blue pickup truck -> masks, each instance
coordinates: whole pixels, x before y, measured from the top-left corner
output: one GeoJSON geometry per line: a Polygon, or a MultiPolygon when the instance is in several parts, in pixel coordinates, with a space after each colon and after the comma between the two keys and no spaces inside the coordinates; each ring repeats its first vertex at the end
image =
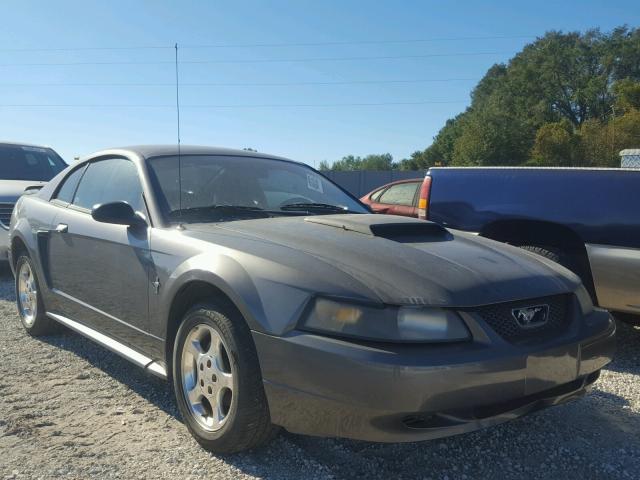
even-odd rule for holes
{"type": "Polygon", "coordinates": [[[420,191],[418,215],[451,228],[476,233],[485,237],[519,246],[558,262],[578,274],[598,305],[617,313],[622,318],[637,322],[640,317],[640,170],[628,169],[533,168],[523,167],[494,167],[470,168],[445,167],[429,169],[420,191]]]}

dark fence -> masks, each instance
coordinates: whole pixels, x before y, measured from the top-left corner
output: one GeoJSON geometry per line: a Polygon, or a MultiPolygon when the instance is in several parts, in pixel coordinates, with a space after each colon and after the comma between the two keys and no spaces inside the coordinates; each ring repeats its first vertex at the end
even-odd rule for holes
{"type": "Polygon", "coordinates": [[[388,183],[400,180],[418,178],[423,178],[427,170],[411,171],[403,171],[391,170],[389,171],[323,171],[322,173],[353,195],[359,198],[378,187],[388,183]]]}

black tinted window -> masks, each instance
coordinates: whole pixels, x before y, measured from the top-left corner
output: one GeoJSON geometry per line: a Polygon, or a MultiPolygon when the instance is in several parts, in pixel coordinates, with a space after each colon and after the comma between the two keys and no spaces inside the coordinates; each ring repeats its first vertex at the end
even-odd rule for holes
{"type": "Polygon", "coordinates": [[[84,167],[81,167],[72,172],[63,182],[57,193],[56,198],[62,201],[69,203],[72,201],[76,188],[84,170],[84,167]]]}
{"type": "Polygon", "coordinates": [[[419,184],[417,183],[404,183],[390,186],[380,197],[377,201],[380,203],[387,204],[411,206],[413,205],[415,195],[419,184]]]}
{"type": "Polygon", "coordinates": [[[52,150],[47,148],[13,145],[0,145],[0,179],[17,180],[49,181],[67,166],[58,155],[52,150]]]}
{"type": "Polygon", "coordinates": [[[126,201],[137,211],[142,210],[142,191],[135,166],[131,161],[124,159],[110,159],[94,162],[89,165],[81,181],[74,198],[73,204],[90,210],[97,204],[107,203],[117,201],[126,201]]]}
{"type": "MultiPolygon", "coordinates": [[[[148,163],[150,176],[155,188],[160,207],[169,220],[177,218],[180,210],[201,210],[216,206],[236,206],[280,212],[281,208],[296,204],[323,204],[358,213],[367,213],[361,204],[347,195],[334,184],[308,167],[297,163],[261,158],[206,155],[182,155],[180,171],[182,176],[181,186],[178,181],[178,157],[158,157],[150,159],[148,163]]],[[[197,221],[211,221],[205,212],[197,221]]]]}

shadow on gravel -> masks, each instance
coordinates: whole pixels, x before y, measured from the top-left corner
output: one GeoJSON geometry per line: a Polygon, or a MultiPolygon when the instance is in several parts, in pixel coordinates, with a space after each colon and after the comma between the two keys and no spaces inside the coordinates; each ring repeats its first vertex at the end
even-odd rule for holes
{"type": "MultiPolygon", "coordinates": [[[[76,333],[61,326],[61,333],[37,338],[42,342],[73,353],[128,387],[143,398],[154,404],[169,415],[179,418],[178,412],[173,401],[173,394],[168,383],[161,380],[146,372],[142,369],[134,366],[128,361],[76,333]]],[[[3,265],[0,268],[0,282],[13,281],[13,276],[9,266],[3,265]]],[[[15,302],[15,294],[11,289],[9,295],[0,295],[0,300],[5,300],[11,302],[15,302]]]]}
{"type": "MultiPolygon", "coordinates": [[[[339,439],[324,439],[283,433],[270,445],[252,452],[218,457],[243,472],[266,479],[288,477],[304,462],[305,468],[317,468],[317,477],[350,478],[420,478],[427,476],[457,478],[516,478],[544,476],[551,478],[586,478],[612,473],[611,477],[621,478],[621,472],[638,470],[640,463],[637,456],[620,454],[622,446],[630,452],[640,451],[640,442],[636,432],[640,430],[640,416],[631,409],[627,399],[610,392],[597,389],[597,382],[594,391],[585,398],[488,429],[460,436],[420,443],[392,444],[379,444],[339,439]],[[591,463],[595,444],[599,451],[598,458],[611,459],[613,471],[609,472],[606,466],[591,463]]],[[[180,419],[170,386],[80,335],[68,331],[63,334],[43,337],[41,341],[73,353],[124,385],[171,417],[180,419]]],[[[618,354],[607,370],[625,374],[640,375],[640,328],[620,323],[618,333],[618,354]]],[[[10,269],[0,267],[0,282],[12,281],[10,269]]],[[[13,291],[0,299],[14,302],[13,291]]]]}
{"type": "Polygon", "coordinates": [[[141,397],[155,405],[165,413],[176,418],[180,419],[178,412],[173,400],[173,393],[169,383],[155,377],[143,369],[133,365],[128,361],[76,333],[65,328],[60,334],[50,336],[40,337],[40,341],[75,354],[119,382],[127,386],[141,397]]]}
{"type": "Polygon", "coordinates": [[[7,262],[0,262],[0,281],[4,281],[13,280],[13,275],[11,271],[10,267],[7,262]]]}
{"type": "Polygon", "coordinates": [[[617,348],[614,360],[606,369],[617,372],[622,373],[632,374],[637,376],[640,375],[640,326],[635,326],[621,321],[617,321],[617,336],[616,334],[617,348]]]}

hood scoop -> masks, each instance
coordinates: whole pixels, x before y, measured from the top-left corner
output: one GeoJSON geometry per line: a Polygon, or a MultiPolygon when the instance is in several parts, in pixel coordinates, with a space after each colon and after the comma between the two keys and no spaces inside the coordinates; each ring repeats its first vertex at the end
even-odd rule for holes
{"type": "Polygon", "coordinates": [[[418,239],[425,240],[444,240],[451,236],[449,232],[441,225],[428,221],[410,218],[372,214],[343,214],[339,215],[321,215],[305,218],[306,222],[313,223],[371,236],[384,238],[392,240],[410,242],[418,239]]]}

